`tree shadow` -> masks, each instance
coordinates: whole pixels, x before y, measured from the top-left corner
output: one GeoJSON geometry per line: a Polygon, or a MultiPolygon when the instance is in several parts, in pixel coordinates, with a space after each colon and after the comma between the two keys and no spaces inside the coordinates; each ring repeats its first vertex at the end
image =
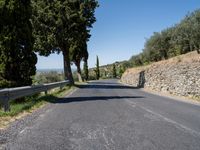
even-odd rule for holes
{"type": "Polygon", "coordinates": [[[97,85],[102,84],[106,84],[104,85],[108,84],[115,85],[119,85],[120,83],[115,82],[117,83],[110,82],[104,81],[106,82],[101,82],[91,81],[93,82],[88,82],[94,84],[99,84],[97,85]]]}
{"type": "Polygon", "coordinates": [[[111,85],[110,83],[110,85],[106,85],[106,83],[101,84],[97,84],[91,83],[93,84],[81,85],[76,85],[76,87],[83,89],[139,89],[139,87],[125,86],[126,85],[115,84],[111,85]]]}
{"type": "Polygon", "coordinates": [[[70,103],[75,102],[79,102],[94,101],[101,101],[116,100],[127,99],[131,99],[146,98],[142,96],[89,96],[91,97],[87,96],[89,97],[73,97],[61,98],[53,97],[56,99],[52,100],[51,98],[51,101],[47,100],[48,102],[56,104],[70,103]]]}

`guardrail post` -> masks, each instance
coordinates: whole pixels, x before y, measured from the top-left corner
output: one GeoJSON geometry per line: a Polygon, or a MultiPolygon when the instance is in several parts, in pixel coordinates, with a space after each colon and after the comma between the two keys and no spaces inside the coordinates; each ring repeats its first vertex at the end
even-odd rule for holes
{"type": "Polygon", "coordinates": [[[6,112],[10,111],[9,97],[9,93],[6,93],[5,98],[3,103],[4,111],[6,112]]]}
{"type": "Polygon", "coordinates": [[[60,87],[60,90],[62,90],[64,86],[62,84],[60,87]]]}
{"type": "Polygon", "coordinates": [[[49,94],[48,93],[48,87],[45,87],[46,91],[45,89],[45,95],[49,94]]]}
{"type": "Polygon", "coordinates": [[[47,89],[45,92],[45,95],[49,94],[48,93],[47,89]]]}

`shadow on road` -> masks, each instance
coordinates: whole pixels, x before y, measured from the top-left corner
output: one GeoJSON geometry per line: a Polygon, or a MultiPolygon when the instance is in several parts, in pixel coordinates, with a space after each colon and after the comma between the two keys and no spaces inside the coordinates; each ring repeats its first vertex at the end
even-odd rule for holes
{"type": "Polygon", "coordinates": [[[116,84],[110,85],[112,84],[105,85],[108,83],[104,84],[98,84],[100,83],[96,84],[92,83],[93,84],[81,85],[75,85],[79,88],[86,89],[140,89],[137,87],[126,86],[124,85],[116,84]]]}
{"type": "MultiPolygon", "coordinates": [[[[142,98],[146,98],[142,96],[82,96],[78,97],[78,96],[73,97],[61,98],[55,97],[51,95],[47,99],[43,99],[46,101],[52,103],[67,103],[76,102],[93,101],[103,101],[114,100],[129,99],[142,98]]],[[[97,82],[95,85],[93,81],[93,83],[85,85],[76,85],[78,88],[83,89],[139,89],[136,87],[126,86],[124,85],[112,83],[112,86],[110,82],[110,84],[97,82]]]]}
{"type": "Polygon", "coordinates": [[[118,100],[123,99],[127,99],[140,98],[144,98],[146,97],[138,96],[93,96],[89,97],[74,97],[60,98],[56,98],[56,100],[52,101],[49,102],[54,103],[61,103],[59,104],[66,103],[78,102],[93,101],[106,101],[114,99],[118,100]]]}
{"type": "Polygon", "coordinates": [[[97,81],[99,82],[91,81],[93,82],[87,82],[90,84],[109,84],[116,85],[120,85],[120,83],[116,82],[116,83],[104,81],[104,82],[97,81]]]}

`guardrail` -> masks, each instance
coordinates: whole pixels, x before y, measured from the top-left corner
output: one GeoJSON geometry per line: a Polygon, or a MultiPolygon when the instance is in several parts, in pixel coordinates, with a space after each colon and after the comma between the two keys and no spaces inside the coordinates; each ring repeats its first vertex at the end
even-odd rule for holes
{"type": "Polygon", "coordinates": [[[66,81],[64,81],[52,83],[40,85],[27,86],[21,87],[12,88],[8,88],[0,90],[0,103],[2,103],[4,108],[4,111],[10,111],[10,107],[9,102],[10,100],[14,100],[18,98],[22,98],[23,97],[32,95],[37,93],[44,92],[47,94],[47,91],[54,88],[60,87],[62,89],[64,86],[69,84],[70,83],[67,79],[66,81]]]}

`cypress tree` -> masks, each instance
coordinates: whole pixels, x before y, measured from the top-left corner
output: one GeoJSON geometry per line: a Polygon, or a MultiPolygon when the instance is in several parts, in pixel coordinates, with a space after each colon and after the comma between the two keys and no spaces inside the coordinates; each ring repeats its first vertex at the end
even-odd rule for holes
{"type": "Polygon", "coordinates": [[[97,55],[96,62],[96,71],[95,69],[96,75],[96,79],[99,80],[100,76],[99,63],[99,59],[97,55]]]}
{"type": "MultiPolygon", "coordinates": [[[[85,65],[87,65],[88,53],[87,46],[87,42],[88,42],[91,35],[90,34],[90,28],[92,28],[92,24],[96,21],[96,18],[94,16],[94,11],[95,9],[98,5],[97,1],[93,0],[83,1],[77,0],[78,4],[74,7],[78,13],[77,17],[76,18],[77,21],[75,22],[79,22],[75,25],[75,30],[73,31],[77,34],[76,35],[71,41],[70,46],[70,51],[71,61],[75,64],[77,68],[77,72],[78,78],[81,83],[82,79],[80,64],[83,59],[85,65]]],[[[87,74],[89,73],[86,73],[86,76],[89,76],[87,74]]],[[[85,66],[86,68],[88,67],[86,66],[85,66]]],[[[86,69],[85,71],[87,72],[86,69]]],[[[89,77],[85,77],[87,78],[89,77]]]]}
{"type": "Polygon", "coordinates": [[[81,73],[80,70],[80,62],[84,56],[81,50],[83,43],[85,43],[88,38],[84,38],[89,32],[88,28],[92,27],[92,25],[95,21],[94,12],[97,5],[97,1],[93,0],[89,0],[85,1],[81,0],[59,0],[55,1],[43,0],[44,1],[38,0],[33,1],[34,9],[34,14],[33,18],[34,26],[35,31],[34,34],[36,38],[35,46],[35,50],[39,52],[40,55],[48,56],[52,53],[63,53],[64,71],[65,79],[68,79],[73,85],[74,81],[72,75],[71,66],[71,62],[74,62],[77,66],[77,72],[81,73]]]}
{"type": "Polygon", "coordinates": [[[31,4],[30,0],[8,0],[0,2],[0,17],[1,15],[0,24],[0,88],[7,87],[15,87],[20,86],[31,85],[32,81],[31,76],[35,74],[36,70],[35,64],[37,63],[37,59],[36,55],[33,51],[33,46],[34,40],[32,34],[32,26],[30,20],[32,13],[31,4]]]}

